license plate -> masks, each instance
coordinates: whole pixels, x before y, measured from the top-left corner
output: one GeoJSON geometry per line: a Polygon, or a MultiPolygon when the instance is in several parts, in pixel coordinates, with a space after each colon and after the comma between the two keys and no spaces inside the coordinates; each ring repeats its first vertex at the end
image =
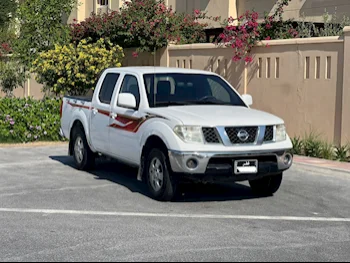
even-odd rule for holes
{"type": "Polygon", "coordinates": [[[240,160],[234,162],[234,170],[235,174],[256,174],[258,171],[258,160],[240,160]]]}

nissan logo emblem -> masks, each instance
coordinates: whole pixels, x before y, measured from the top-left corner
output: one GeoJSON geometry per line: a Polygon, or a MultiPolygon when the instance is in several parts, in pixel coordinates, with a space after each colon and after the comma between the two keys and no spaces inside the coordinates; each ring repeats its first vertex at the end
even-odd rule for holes
{"type": "Polygon", "coordinates": [[[243,142],[247,141],[249,138],[249,133],[245,130],[240,130],[237,135],[238,138],[243,142]]]}

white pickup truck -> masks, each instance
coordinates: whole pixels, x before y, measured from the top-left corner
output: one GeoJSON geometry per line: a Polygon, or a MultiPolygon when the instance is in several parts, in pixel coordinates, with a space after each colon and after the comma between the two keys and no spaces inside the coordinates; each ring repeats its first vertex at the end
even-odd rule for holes
{"type": "Polygon", "coordinates": [[[178,185],[182,180],[210,183],[218,181],[226,182],[249,181],[251,187],[254,192],[261,195],[273,195],[280,188],[284,171],[291,167],[293,158],[291,153],[292,143],[286,132],[283,120],[267,113],[251,109],[252,97],[248,95],[241,96],[225,79],[214,73],[203,71],[173,68],[146,67],[107,68],[101,75],[94,90],[92,97],[64,97],[61,109],[61,135],[69,139],[69,154],[73,155],[78,169],[87,170],[94,167],[96,157],[101,155],[116,159],[138,168],[138,179],[148,184],[150,194],[154,199],[162,201],[172,201],[178,185]]]}

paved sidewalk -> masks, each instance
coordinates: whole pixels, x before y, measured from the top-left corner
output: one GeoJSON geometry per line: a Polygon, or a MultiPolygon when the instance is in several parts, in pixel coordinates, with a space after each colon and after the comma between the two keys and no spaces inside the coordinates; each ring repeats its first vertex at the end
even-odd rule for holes
{"type": "Polygon", "coordinates": [[[302,156],[294,156],[294,163],[323,168],[329,168],[327,169],[337,170],[341,171],[350,172],[350,163],[344,162],[333,161],[321,159],[313,158],[302,156]]]}

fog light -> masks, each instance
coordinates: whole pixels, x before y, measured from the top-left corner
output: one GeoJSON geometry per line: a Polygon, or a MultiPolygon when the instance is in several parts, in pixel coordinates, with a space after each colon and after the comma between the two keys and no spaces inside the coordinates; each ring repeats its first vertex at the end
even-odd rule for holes
{"type": "Polygon", "coordinates": [[[290,164],[291,166],[292,159],[292,155],[288,153],[288,155],[287,153],[284,157],[284,164],[289,166],[290,164]]]}
{"type": "Polygon", "coordinates": [[[189,159],[187,162],[187,167],[192,170],[197,168],[198,166],[198,161],[194,159],[189,159]]]}

